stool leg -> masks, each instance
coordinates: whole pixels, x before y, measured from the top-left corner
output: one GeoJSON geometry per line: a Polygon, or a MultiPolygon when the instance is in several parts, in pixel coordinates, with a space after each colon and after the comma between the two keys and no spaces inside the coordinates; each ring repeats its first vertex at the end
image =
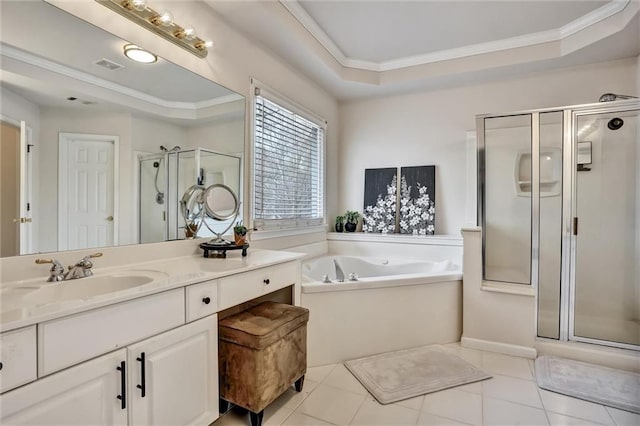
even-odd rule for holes
{"type": "Polygon", "coordinates": [[[219,413],[222,414],[223,414],[230,410],[231,406],[231,403],[228,401],[222,398],[219,398],[219,413]]]}
{"type": "Polygon", "coordinates": [[[296,381],[294,385],[297,392],[301,392],[303,388],[304,380],[305,375],[304,377],[304,375],[296,381]]]}
{"type": "Polygon", "coordinates": [[[250,420],[251,426],[261,426],[262,424],[264,414],[264,410],[263,410],[258,413],[253,412],[251,411],[249,412],[250,416],[250,420]]]}

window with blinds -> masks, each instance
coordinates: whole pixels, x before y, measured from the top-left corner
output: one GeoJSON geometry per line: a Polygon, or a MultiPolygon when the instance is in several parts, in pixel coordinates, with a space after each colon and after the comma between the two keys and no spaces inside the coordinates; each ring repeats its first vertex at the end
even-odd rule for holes
{"type": "Polygon", "coordinates": [[[323,182],[324,128],[295,113],[291,109],[266,98],[262,95],[256,93],[255,100],[254,141],[254,204],[253,208],[254,226],[258,229],[281,229],[294,228],[324,224],[324,187],[323,182]]]}

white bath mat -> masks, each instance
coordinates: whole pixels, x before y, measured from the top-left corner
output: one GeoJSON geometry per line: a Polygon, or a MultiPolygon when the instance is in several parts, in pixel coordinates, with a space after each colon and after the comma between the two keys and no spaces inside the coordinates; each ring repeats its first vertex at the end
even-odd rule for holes
{"type": "Polygon", "coordinates": [[[348,361],[344,364],[351,372],[381,404],[387,404],[425,394],[486,379],[491,377],[466,361],[437,345],[431,345],[417,348],[386,353],[348,361]]]}
{"type": "Polygon", "coordinates": [[[566,359],[547,356],[540,356],[535,361],[536,380],[539,387],[573,397],[640,414],[640,374],[624,371],[566,359]]]}

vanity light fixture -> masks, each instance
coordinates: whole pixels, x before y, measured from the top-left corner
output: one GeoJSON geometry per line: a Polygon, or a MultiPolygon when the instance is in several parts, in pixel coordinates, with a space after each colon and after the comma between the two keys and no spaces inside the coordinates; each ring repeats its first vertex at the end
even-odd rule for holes
{"type": "Polygon", "coordinates": [[[130,59],[136,62],[148,64],[157,62],[157,56],[152,53],[145,50],[136,45],[132,44],[127,44],[123,46],[124,51],[124,55],[130,59]]]}
{"type": "Polygon", "coordinates": [[[214,45],[211,41],[206,41],[197,36],[195,29],[191,26],[182,27],[174,22],[171,13],[168,11],[158,12],[148,6],[146,0],[95,0],[99,3],[105,6],[147,29],[161,36],[177,45],[202,58],[206,57],[208,53],[208,49],[214,45]]]}

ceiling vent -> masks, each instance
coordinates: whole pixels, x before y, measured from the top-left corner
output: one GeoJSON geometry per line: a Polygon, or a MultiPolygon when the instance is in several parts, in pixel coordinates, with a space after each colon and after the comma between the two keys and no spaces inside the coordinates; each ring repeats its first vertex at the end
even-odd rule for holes
{"type": "Polygon", "coordinates": [[[124,68],[124,66],[109,60],[103,58],[99,60],[94,63],[99,66],[100,66],[113,71],[119,69],[124,68]]]}

